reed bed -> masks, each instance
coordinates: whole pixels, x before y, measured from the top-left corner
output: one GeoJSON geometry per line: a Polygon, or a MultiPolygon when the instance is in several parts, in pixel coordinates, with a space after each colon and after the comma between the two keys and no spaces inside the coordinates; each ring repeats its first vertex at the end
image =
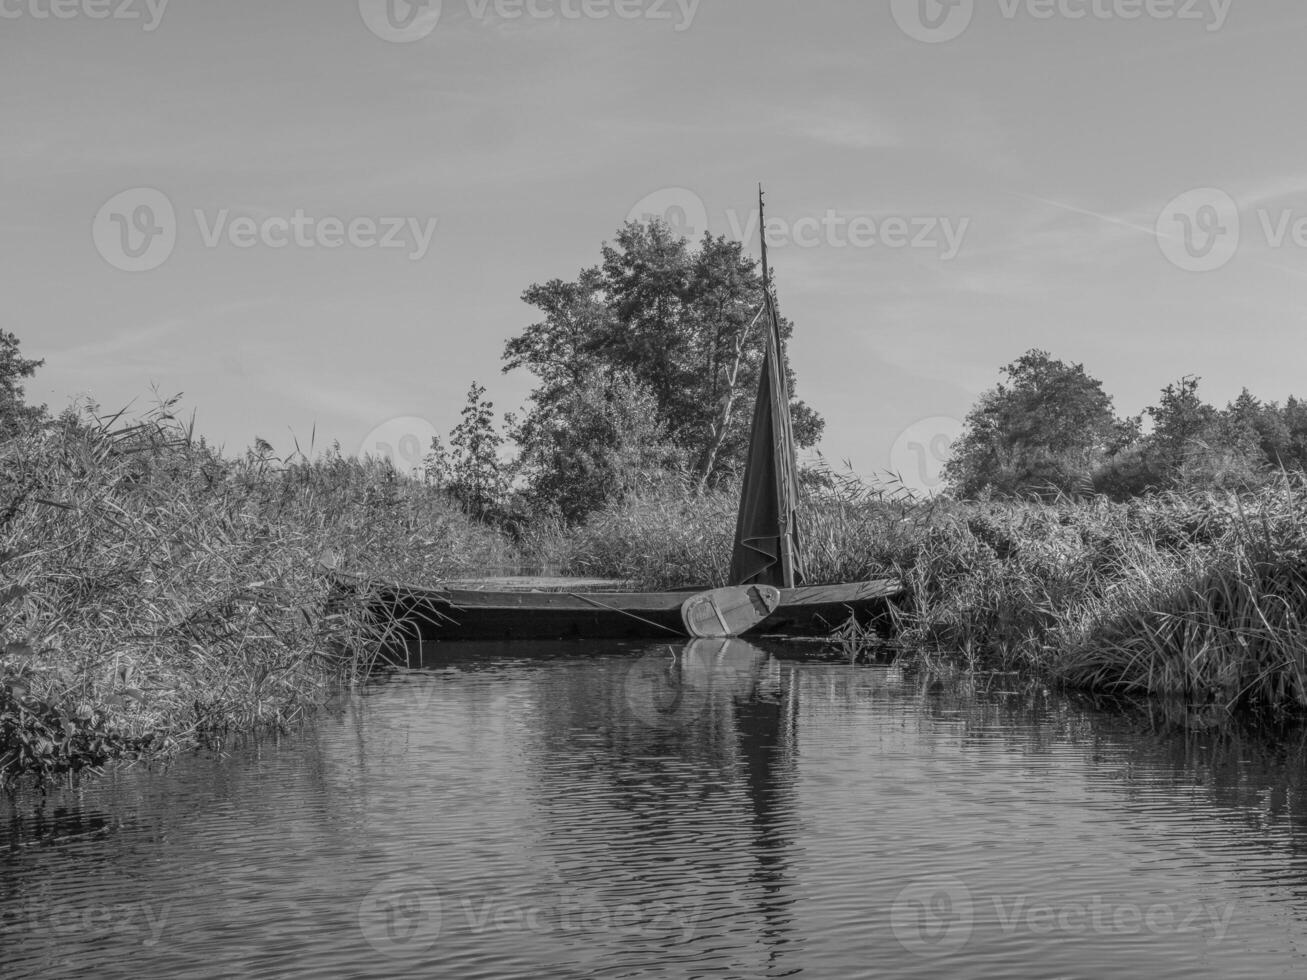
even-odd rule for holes
{"type": "Polygon", "coordinates": [[[1188,548],[1175,546],[1172,538],[1160,561],[1124,564],[1111,588],[1067,617],[1057,637],[1056,669],[1068,682],[1082,687],[1137,693],[1175,693],[1194,701],[1280,710],[1307,709],[1307,501],[1301,487],[1287,480],[1283,486],[1244,498],[1173,501],[1172,523],[1179,518],[1199,540],[1188,548]]]}
{"type": "MultiPolygon", "coordinates": [[[[849,479],[807,496],[800,521],[810,582],[832,582],[896,576],[906,587],[893,612],[893,631],[899,648],[937,663],[948,659],[982,669],[1017,670],[1077,689],[1161,696],[1226,708],[1294,712],[1307,708],[1307,485],[1301,476],[1282,475],[1277,483],[1240,496],[1172,493],[1119,504],[1103,498],[981,503],[916,499],[894,487],[868,487],[849,479]]],[[[596,515],[567,545],[569,568],[586,574],[621,576],[652,587],[687,583],[724,584],[729,564],[735,498],[729,492],[693,499],[673,491],[630,501],[596,515]]]]}
{"type": "Polygon", "coordinates": [[[43,778],[95,768],[117,758],[159,758],[236,733],[292,726],[366,673],[384,641],[359,613],[367,595],[332,603],[332,568],[420,583],[518,560],[506,538],[469,520],[439,492],[400,478],[386,465],[343,458],[336,452],[284,461],[254,451],[232,460],[197,441],[165,405],[137,421],[68,417],[0,444],[0,785],[27,774],[43,778]]]}
{"type": "MultiPolygon", "coordinates": [[[[589,577],[619,578],[647,588],[726,584],[737,503],[733,491],[697,493],[675,483],[607,507],[578,529],[545,522],[498,530],[468,517],[447,494],[374,462],[343,458],[337,450],[281,460],[257,449],[232,459],[196,440],[166,404],[141,419],[65,417],[0,443],[0,786],[24,775],[50,778],[132,758],[156,759],[240,733],[295,725],[370,671],[388,639],[367,622],[368,592],[335,587],[341,570],[367,580],[434,586],[447,579],[535,565],[589,577]]],[[[1307,708],[1307,482],[1287,475],[1275,485],[1239,497],[1173,494],[1121,504],[1103,499],[977,503],[916,499],[898,489],[844,479],[806,494],[799,526],[813,583],[896,577],[906,586],[891,619],[897,648],[974,669],[1015,671],[1075,688],[1181,698],[1186,704],[1291,712],[1307,708]]],[[[845,642],[861,643],[870,636],[846,629],[845,642]]]]}

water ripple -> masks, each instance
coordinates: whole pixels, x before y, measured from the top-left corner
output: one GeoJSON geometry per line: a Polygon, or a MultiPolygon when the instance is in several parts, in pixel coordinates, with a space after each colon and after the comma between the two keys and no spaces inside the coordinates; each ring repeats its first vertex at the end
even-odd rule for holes
{"type": "Polygon", "coordinates": [[[559,645],[539,650],[447,646],[425,668],[391,674],[303,734],[183,762],[164,773],[123,772],[78,790],[0,802],[0,970],[5,976],[442,975],[465,977],[842,977],[1253,976],[1302,975],[1307,964],[1304,741],[1301,735],[1192,734],[1042,692],[987,691],[978,682],[924,683],[898,670],[805,664],[737,643],[690,647],[673,660],[665,647],[559,645]]]}

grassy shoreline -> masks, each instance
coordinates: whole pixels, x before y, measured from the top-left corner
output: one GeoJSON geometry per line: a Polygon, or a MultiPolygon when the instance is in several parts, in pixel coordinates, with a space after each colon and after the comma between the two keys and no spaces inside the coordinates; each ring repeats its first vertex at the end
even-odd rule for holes
{"type": "MultiPolygon", "coordinates": [[[[123,759],[158,759],[239,733],[293,726],[368,674],[379,643],[349,607],[328,609],[329,568],[420,585],[500,568],[549,563],[567,574],[628,579],[647,586],[725,583],[736,504],[730,492],[691,496],[672,488],[609,507],[575,530],[542,523],[513,538],[469,519],[439,490],[396,476],[387,466],[327,454],[281,462],[253,452],[232,460],[195,440],[164,408],[138,421],[62,422],[0,444],[0,786],[24,775],[52,779],[123,759]]],[[[1182,698],[1193,704],[1285,714],[1307,708],[1307,483],[1286,475],[1277,485],[1240,497],[1169,495],[1130,502],[972,503],[914,500],[848,482],[807,501],[802,528],[812,582],[899,576],[909,589],[895,616],[898,645],[926,661],[1017,671],[1091,691],[1182,698]]]]}
{"type": "MultiPolygon", "coordinates": [[[[1070,688],[1107,693],[1158,696],[1225,708],[1285,714],[1307,709],[1307,482],[1299,475],[1283,475],[1277,483],[1243,495],[1166,494],[1118,504],[1103,498],[1046,503],[922,501],[851,485],[811,498],[800,519],[812,581],[824,582],[898,576],[908,589],[896,612],[896,643],[928,660],[955,660],[978,668],[1022,671],[1070,688]]],[[[600,514],[571,543],[569,566],[573,572],[628,577],[658,585],[681,579],[721,584],[728,563],[733,502],[728,495],[709,501],[669,497],[632,502],[600,514]]]]}
{"type": "Polygon", "coordinates": [[[430,579],[512,561],[512,548],[500,535],[474,523],[442,498],[395,477],[388,467],[328,453],[314,460],[277,461],[253,453],[231,460],[194,439],[165,407],[133,424],[63,422],[0,444],[0,783],[29,775],[48,780],[124,758],[158,759],[239,733],[292,726],[367,674],[378,643],[348,606],[328,611],[328,567],[341,566],[369,574],[430,579]]]}

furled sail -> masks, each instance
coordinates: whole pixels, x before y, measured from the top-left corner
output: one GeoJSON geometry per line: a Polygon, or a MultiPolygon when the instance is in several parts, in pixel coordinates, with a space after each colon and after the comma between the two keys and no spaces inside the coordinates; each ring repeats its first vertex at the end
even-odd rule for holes
{"type": "Polygon", "coordinates": [[[766,351],[759,382],[737,522],[730,581],[734,585],[756,584],[790,588],[803,581],[803,572],[796,525],[798,490],[797,472],[781,335],[771,287],[766,247],[765,220],[759,220],[762,231],[762,257],[765,309],[766,351]]]}

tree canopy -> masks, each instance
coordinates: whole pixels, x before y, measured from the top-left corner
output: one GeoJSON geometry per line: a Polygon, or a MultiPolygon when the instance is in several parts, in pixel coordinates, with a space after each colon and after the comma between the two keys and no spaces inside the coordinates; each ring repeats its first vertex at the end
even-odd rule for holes
{"type": "Polygon", "coordinates": [[[1001,369],[1005,380],[982,396],[967,416],[963,433],[944,469],[953,494],[964,497],[1096,492],[1121,499],[1167,489],[1236,489],[1255,485],[1276,469],[1307,470],[1307,402],[1290,396],[1284,405],[1259,400],[1246,389],[1222,410],[1208,403],[1199,395],[1200,378],[1188,375],[1162,388],[1157,402],[1138,417],[1118,419],[1101,384],[1077,364],[1068,365],[1037,349],[1001,369]],[[1149,432],[1142,431],[1145,415],[1151,424],[1149,432]]]}
{"type": "MultiPolygon", "coordinates": [[[[505,372],[523,368],[537,377],[526,414],[511,434],[520,448],[530,491],[538,500],[557,494],[563,485],[575,489],[562,509],[575,518],[600,503],[635,472],[653,466],[679,465],[706,486],[728,479],[744,466],[753,393],[765,350],[766,334],[757,319],[763,302],[760,268],[739,243],[706,234],[696,249],[660,221],[626,224],[602,250],[600,265],[582,270],[572,282],[558,279],[530,286],[522,295],[543,317],[506,343],[503,356],[505,372]],[[582,493],[573,481],[577,465],[587,470],[582,493]]],[[[796,443],[804,448],[819,440],[825,421],[800,400],[791,405],[796,443]]],[[[781,337],[789,339],[794,325],[782,318],[781,337]]],[[[786,363],[791,392],[796,379],[786,363]]]]}
{"type": "Polygon", "coordinates": [[[955,492],[962,496],[1011,495],[1030,493],[1075,493],[1090,486],[1095,469],[1137,435],[1138,420],[1116,418],[1111,397],[1104,393],[1101,382],[1088,375],[1081,364],[1068,364],[1052,358],[1046,351],[1033,349],[1000,370],[1006,380],[984,394],[965,418],[963,435],[956,443],[943,472],[955,492]]]}

